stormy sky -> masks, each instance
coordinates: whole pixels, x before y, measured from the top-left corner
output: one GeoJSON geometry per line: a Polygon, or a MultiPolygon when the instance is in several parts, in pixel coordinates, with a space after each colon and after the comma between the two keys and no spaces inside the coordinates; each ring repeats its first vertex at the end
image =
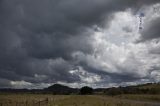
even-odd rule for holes
{"type": "Polygon", "coordinates": [[[73,87],[80,87],[86,85],[94,87],[103,87],[122,86],[138,84],[150,82],[160,82],[160,0],[0,0],[0,88],[42,88],[47,87],[55,83],[59,83],[73,87]],[[145,17],[139,17],[142,12],[145,17]],[[139,29],[141,23],[143,29],[139,29]]]}

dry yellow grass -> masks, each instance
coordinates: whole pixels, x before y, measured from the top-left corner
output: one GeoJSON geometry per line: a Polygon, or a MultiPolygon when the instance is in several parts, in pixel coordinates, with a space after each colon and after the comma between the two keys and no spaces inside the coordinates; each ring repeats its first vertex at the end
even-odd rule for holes
{"type": "Polygon", "coordinates": [[[145,94],[147,95],[143,94],[144,95],[140,94],[127,94],[118,96],[117,97],[124,99],[136,100],[141,101],[154,102],[160,102],[160,95],[153,95],[145,94]]]}
{"type": "Polygon", "coordinates": [[[33,94],[17,94],[19,95],[13,94],[9,95],[9,94],[7,95],[0,95],[0,106],[155,106],[160,106],[160,105],[155,103],[142,102],[130,100],[122,99],[115,97],[104,96],[96,95],[51,95],[33,94]],[[37,102],[45,100],[47,98],[48,98],[48,102],[46,103],[42,103],[40,104],[35,102],[37,102]],[[27,104],[26,102],[27,100],[27,104]]]}

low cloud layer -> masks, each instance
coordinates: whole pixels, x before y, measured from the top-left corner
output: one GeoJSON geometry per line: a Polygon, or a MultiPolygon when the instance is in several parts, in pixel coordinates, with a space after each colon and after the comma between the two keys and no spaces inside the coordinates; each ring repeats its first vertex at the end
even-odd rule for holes
{"type": "Polygon", "coordinates": [[[158,5],[159,0],[102,0],[33,0],[1,0],[0,3],[0,75],[0,87],[31,88],[42,88],[50,85],[54,83],[61,83],[70,85],[74,87],[79,87],[85,85],[96,87],[104,87],[133,84],[157,81],[160,81],[160,49],[159,34],[160,18],[159,13],[155,14],[152,10],[153,5],[158,5]],[[137,16],[139,13],[145,11],[144,28],[142,31],[138,31],[139,20],[137,16]],[[152,17],[148,14],[153,14],[152,17]]]}

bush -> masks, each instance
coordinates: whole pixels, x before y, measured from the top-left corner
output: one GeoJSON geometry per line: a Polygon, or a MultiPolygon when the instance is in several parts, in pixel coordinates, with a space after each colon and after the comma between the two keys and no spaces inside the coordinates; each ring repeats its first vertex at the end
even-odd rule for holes
{"type": "Polygon", "coordinates": [[[85,95],[89,94],[93,94],[93,89],[89,87],[85,86],[86,87],[82,87],[80,90],[80,94],[85,95]]]}
{"type": "Polygon", "coordinates": [[[112,88],[108,89],[109,90],[105,93],[112,96],[123,94],[123,91],[119,88],[112,88]]]}

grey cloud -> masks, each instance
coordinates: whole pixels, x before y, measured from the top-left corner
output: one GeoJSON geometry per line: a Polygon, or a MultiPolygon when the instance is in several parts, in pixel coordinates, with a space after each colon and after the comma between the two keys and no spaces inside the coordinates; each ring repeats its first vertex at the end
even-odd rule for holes
{"type": "Polygon", "coordinates": [[[156,40],[151,41],[151,45],[149,42],[148,46],[149,44],[149,53],[153,54],[154,55],[159,55],[160,53],[160,39],[156,39],[156,40]],[[152,47],[152,45],[153,45],[153,46],[152,47]]]}
{"type": "MultiPolygon", "coordinates": [[[[127,59],[124,63],[119,63],[119,61],[115,61],[111,60],[110,61],[110,62],[112,61],[112,67],[110,68],[106,68],[108,67],[102,68],[104,67],[100,65],[104,64],[100,60],[96,60],[96,57],[88,55],[85,55],[81,53],[80,54],[76,56],[76,60],[78,65],[82,66],[84,70],[85,70],[89,73],[93,73],[93,74],[101,76],[101,81],[97,83],[114,83],[129,82],[133,82],[139,80],[143,78],[149,79],[149,77],[147,73],[140,71],[140,67],[142,64],[135,58],[133,54],[129,57],[127,59]],[[116,67],[117,72],[114,72],[114,70],[116,67]],[[144,76],[140,75],[142,74],[147,74],[144,76]],[[96,63],[93,62],[95,58],[96,62],[96,63]],[[95,66],[96,65],[98,66],[95,66]]],[[[104,58],[109,60],[109,59],[112,59],[112,57],[108,58],[105,58],[105,55],[104,58]]],[[[106,61],[105,63],[108,64],[110,64],[106,61]]],[[[102,54],[97,54],[100,55],[102,54]]]]}
{"type": "Polygon", "coordinates": [[[148,24],[150,25],[146,25],[144,29],[141,33],[141,35],[139,39],[138,38],[137,42],[142,42],[149,41],[155,39],[160,38],[160,29],[159,31],[160,25],[160,18],[157,18],[155,19],[148,24]]]}
{"type": "Polygon", "coordinates": [[[12,87],[9,80],[0,78],[0,88],[7,87],[12,87]]]}
{"type": "MultiPolygon", "coordinates": [[[[73,53],[79,51],[83,52],[85,54],[92,54],[94,49],[92,45],[93,40],[92,35],[92,31],[88,31],[95,25],[99,27],[103,27],[107,19],[108,23],[112,19],[111,14],[118,11],[123,11],[128,8],[138,9],[137,4],[139,0],[66,0],[14,0],[0,0],[0,64],[0,78],[7,79],[10,81],[20,81],[22,80],[33,83],[42,83],[40,82],[50,83],[58,81],[75,82],[80,80],[79,76],[73,76],[68,72],[75,66],[75,62],[72,56],[73,53]],[[35,75],[38,74],[37,78],[35,75]]],[[[159,0],[142,0],[143,3],[139,5],[147,5],[159,2],[159,0]]],[[[114,75],[117,77],[119,75],[114,75]]],[[[0,83],[1,85],[6,86],[4,85],[0,83]]],[[[97,70],[97,74],[99,73],[97,70]]]]}

